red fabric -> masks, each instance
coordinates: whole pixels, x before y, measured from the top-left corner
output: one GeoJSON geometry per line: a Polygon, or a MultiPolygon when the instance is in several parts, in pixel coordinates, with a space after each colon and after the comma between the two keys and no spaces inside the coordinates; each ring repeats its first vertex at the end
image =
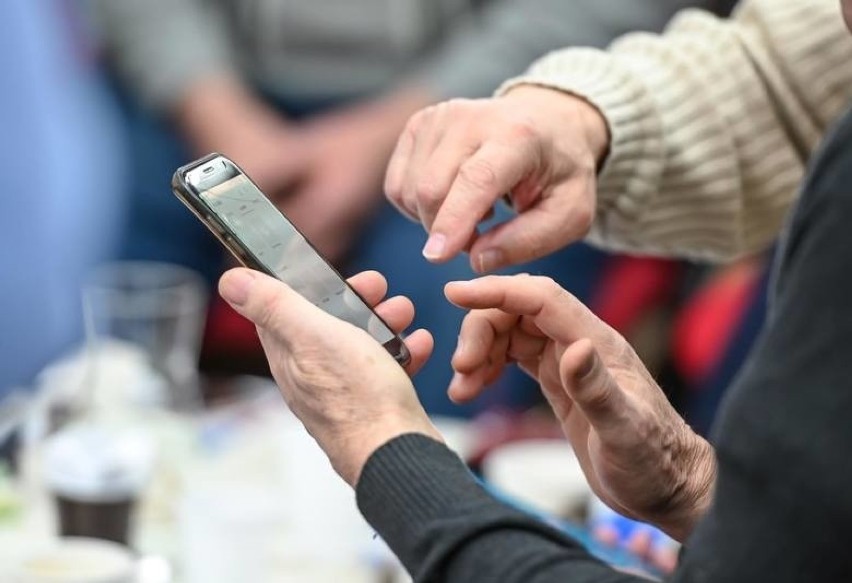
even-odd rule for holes
{"type": "Polygon", "coordinates": [[[678,316],[673,329],[673,359],[680,373],[693,385],[699,384],[711,374],[724,354],[743,317],[744,312],[749,306],[759,279],[760,271],[754,262],[743,262],[721,272],[695,294],[678,316]]]}
{"type": "Polygon", "coordinates": [[[647,312],[667,300],[675,286],[680,270],[679,265],[673,261],[657,259],[621,256],[610,259],[590,303],[591,309],[603,320],[622,334],[627,334],[632,326],[647,312]]]}
{"type": "Polygon", "coordinates": [[[226,302],[217,295],[215,295],[209,311],[203,343],[205,352],[220,354],[234,353],[243,354],[251,354],[260,352],[262,348],[254,325],[234,311],[226,302]]]}

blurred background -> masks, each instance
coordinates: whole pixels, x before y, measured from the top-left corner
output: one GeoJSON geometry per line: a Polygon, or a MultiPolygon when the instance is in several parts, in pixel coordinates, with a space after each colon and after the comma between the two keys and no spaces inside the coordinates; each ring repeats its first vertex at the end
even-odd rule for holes
{"type": "MultiPolygon", "coordinates": [[[[516,370],[507,371],[479,401],[461,408],[445,396],[461,313],[443,300],[443,283],[473,276],[464,257],[443,266],[427,265],[420,253],[426,234],[385,203],[381,189],[385,164],[408,117],[422,107],[451,97],[484,98],[540,55],[567,45],[602,46],[626,31],[660,30],[679,8],[698,7],[726,13],[731,1],[647,0],[311,0],[8,0],[1,25],[0,164],[6,188],[0,210],[0,441],[4,459],[0,482],[0,566],[63,556],[69,565],[89,555],[114,572],[132,571],[145,581],[285,581],[388,580],[396,575],[395,563],[357,515],[352,497],[278,399],[253,328],[213,295],[216,278],[233,260],[169,191],[175,168],[211,150],[234,159],[344,274],[375,268],[387,275],[393,293],[411,296],[419,310],[416,323],[436,335],[436,355],[415,380],[421,399],[460,453],[501,492],[577,531],[616,544],[629,530],[594,503],[533,382],[516,370]],[[57,534],[82,536],[74,547],[57,534]]],[[[666,260],[616,256],[580,245],[516,270],[554,277],[631,340],[688,421],[703,434],[763,321],[768,257],[753,257],[723,269],[666,260]]],[[[647,562],[587,538],[607,560],[648,567],[647,562]]],[[[500,208],[494,221],[506,220],[510,211],[500,208]]],[[[43,581],[30,572],[20,580],[43,581]]]]}

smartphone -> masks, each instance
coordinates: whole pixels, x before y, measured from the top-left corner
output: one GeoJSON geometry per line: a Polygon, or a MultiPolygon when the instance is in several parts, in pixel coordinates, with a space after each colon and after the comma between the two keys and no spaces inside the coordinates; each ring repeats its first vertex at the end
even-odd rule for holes
{"type": "Polygon", "coordinates": [[[224,156],[214,153],[182,167],[175,172],[172,183],[173,192],[210,230],[243,265],[279,279],[321,309],[366,331],[377,341],[403,366],[409,363],[410,355],[404,343],[330,264],[316,250],[292,222],[275,207],[256,185],[235,163],[224,156]]]}

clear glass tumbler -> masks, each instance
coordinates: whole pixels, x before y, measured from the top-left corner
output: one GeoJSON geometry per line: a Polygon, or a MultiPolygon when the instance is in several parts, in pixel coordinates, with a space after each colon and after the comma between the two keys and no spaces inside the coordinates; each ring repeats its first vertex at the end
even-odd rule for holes
{"type": "Polygon", "coordinates": [[[169,385],[171,407],[177,410],[192,409],[200,404],[198,364],[208,300],[207,288],[201,276],[186,268],[164,263],[131,261],[106,264],[95,271],[88,280],[83,292],[84,310],[89,321],[90,332],[98,340],[114,339],[135,344],[146,352],[153,368],[163,376],[169,385]]]}

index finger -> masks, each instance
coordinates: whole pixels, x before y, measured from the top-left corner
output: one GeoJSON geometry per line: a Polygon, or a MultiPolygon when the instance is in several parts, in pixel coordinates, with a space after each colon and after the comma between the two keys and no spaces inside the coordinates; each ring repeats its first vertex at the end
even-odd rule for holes
{"type": "Polygon", "coordinates": [[[458,172],[444,201],[437,212],[430,231],[430,237],[423,254],[431,261],[440,262],[449,260],[464,250],[475,233],[477,225],[499,199],[519,182],[524,174],[523,161],[517,150],[492,142],[484,145],[459,167],[458,172]]]}
{"type": "Polygon", "coordinates": [[[457,306],[468,309],[483,309],[496,308],[511,314],[532,317],[541,332],[558,342],[569,344],[581,338],[603,339],[611,330],[575,297],[548,277],[517,275],[512,276],[488,276],[469,281],[448,283],[445,289],[446,297],[457,306]]]}

